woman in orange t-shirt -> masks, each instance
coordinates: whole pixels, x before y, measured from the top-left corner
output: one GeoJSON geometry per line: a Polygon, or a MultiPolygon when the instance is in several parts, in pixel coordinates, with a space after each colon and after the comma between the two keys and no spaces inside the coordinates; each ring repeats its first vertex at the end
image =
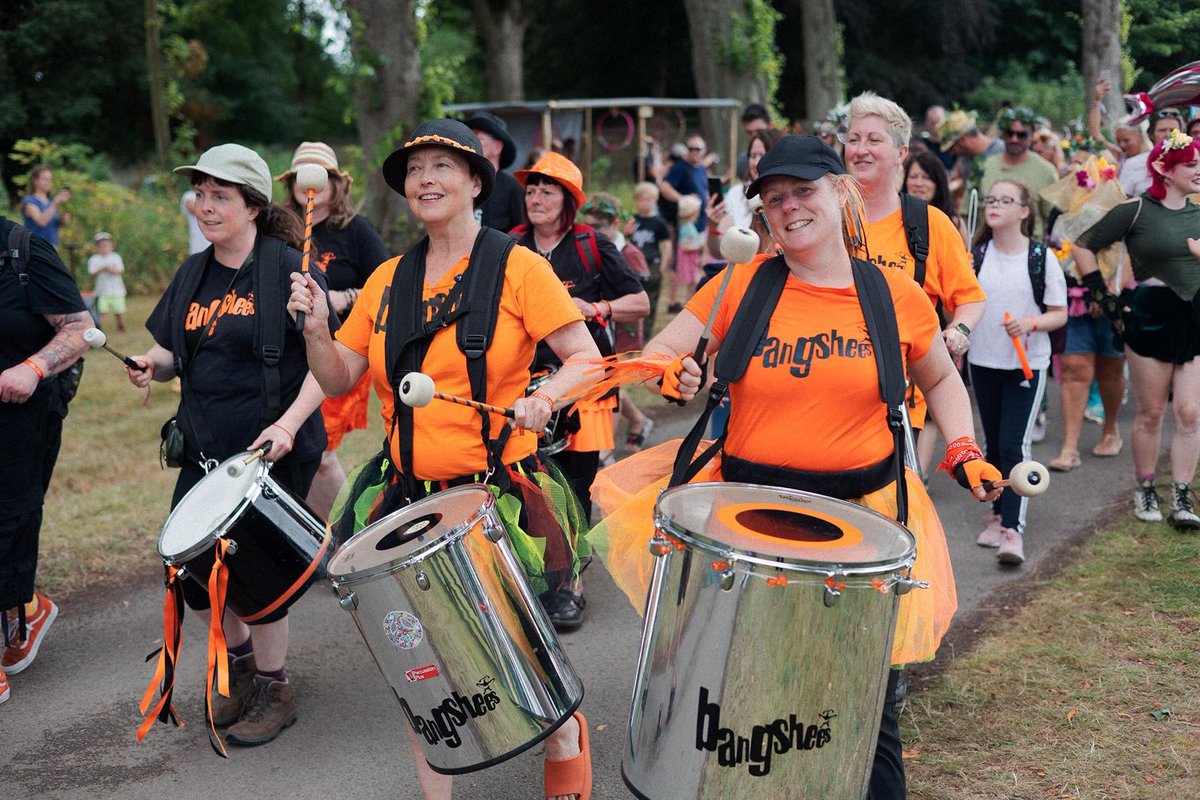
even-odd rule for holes
{"type": "MultiPolygon", "coordinates": [[[[864,316],[852,275],[852,244],[842,221],[858,214],[856,185],[846,176],[834,150],[813,136],[789,136],[771,148],[759,163],[759,177],[748,186],[747,197],[762,194],[764,212],[789,274],[764,336],[741,379],[731,383],[731,414],[719,466],[696,476],[695,480],[730,480],[786,486],[838,497],[832,481],[860,484],[864,493],[842,497],[894,517],[897,512],[893,441],[879,387],[874,347],[867,337],[864,316]]],[[[896,312],[900,351],[910,374],[924,393],[936,422],[950,440],[945,467],[981,501],[998,495],[984,490],[981,481],[999,479],[972,439],[973,425],[968,395],[945,347],[934,311],[920,288],[900,270],[883,270],[896,312]]],[[[957,605],[943,530],[920,478],[907,471],[908,526],[918,541],[914,576],[931,582],[931,589],[907,594],[900,602],[892,664],[931,659],[957,605]]],[[[701,387],[701,372],[691,355],[717,297],[717,281],[710,282],[645,350],[675,358],[664,379],[664,395],[692,399],[701,387]]],[[[904,779],[896,712],[898,670],[892,669],[871,782],[871,799],[904,797],[904,779]]],[[[708,354],[718,351],[752,276],[764,261],[736,268],[714,320],[708,354]]]]}
{"type": "MultiPolygon", "coordinates": [[[[412,214],[426,226],[427,238],[402,257],[384,262],[371,276],[334,342],[327,332],[323,306],[313,303],[317,286],[309,275],[294,274],[289,310],[307,314],[304,332],[311,371],[328,395],[346,393],[368,370],[383,405],[382,416],[388,435],[387,451],[351,476],[331,515],[337,533],[344,524],[352,532],[396,509],[455,485],[482,482],[495,488],[499,513],[533,589],[544,597],[570,585],[578,575],[577,538],[587,527],[578,504],[551,514],[521,513],[535,491],[543,496],[539,503],[571,495],[561,474],[537,457],[537,433],[545,427],[557,402],[567,389],[583,381],[584,361],[600,356],[577,308],[547,262],[525,248],[514,245],[507,258],[492,342],[486,351],[486,402],[513,408],[514,421],[443,401],[410,410],[395,408],[399,396],[388,377],[389,360],[418,365],[444,394],[472,397],[467,359],[458,347],[456,314],[469,305],[460,290],[475,244],[493,233],[480,227],[473,212],[490,193],[496,175],[476,136],[458,120],[424,121],[382,167],[388,185],[407,198],[412,214]],[[566,365],[536,393],[526,397],[535,347],[543,339],[566,365]],[[407,309],[392,307],[390,289],[407,281],[421,287],[422,302],[407,309]],[[388,329],[396,325],[403,336],[418,330],[411,342],[393,354],[386,348],[388,329]],[[362,507],[363,491],[375,492],[370,518],[356,521],[354,507],[362,507]],[[521,557],[533,547],[540,551],[536,559],[521,557]],[[561,530],[557,520],[566,519],[571,530],[561,530]],[[439,328],[423,323],[442,317],[439,328]]],[[[545,740],[547,784],[577,786],[579,790],[555,796],[561,800],[590,796],[590,754],[581,749],[583,716],[577,712],[545,740]]],[[[430,769],[410,729],[418,776],[425,798],[450,798],[453,779],[430,769]]]]}

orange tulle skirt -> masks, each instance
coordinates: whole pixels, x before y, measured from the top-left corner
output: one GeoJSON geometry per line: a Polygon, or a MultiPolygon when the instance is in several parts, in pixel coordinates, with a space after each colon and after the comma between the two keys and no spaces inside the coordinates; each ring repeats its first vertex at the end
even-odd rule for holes
{"type": "Polygon", "coordinates": [[[327,398],[322,402],[321,411],[325,426],[328,440],[326,451],[331,452],[337,449],[346,433],[352,430],[365,429],[367,425],[367,419],[371,388],[371,377],[368,371],[349,392],[336,398],[327,398]]]}
{"type": "MultiPolygon", "coordinates": [[[[640,452],[599,472],[592,488],[592,499],[606,516],[588,535],[589,544],[638,612],[643,613],[655,562],[646,545],[654,532],[653,509],[659,494],[667,485],[680,440],[674,440],[640,452]]],[[[920,479],[910,470],[907,476],[909,507],[908,529],[915,536],[917,555],[912,577],[930,583],[927,589],[916,589],[901,596],[891,659],[893,666],[933,659],[957,608],[956,589],[945,534],[933,504],[920,479]]],[[[850,500],[895,520],[896,495],[894,482],[874,493],[850,500]]],[[[722,481],[719,454],[692,481],[722,481]]]]}
{"type": "Polygon", "coordinates": [[[614,397],[593,401],[584,401],[576,404],[576,411],[579,417],[580,429],[568,437],[567,450],[575,452],[590,452],[608,450],[614,448],[613,419],[613,411],[617,408],[618,398],[614,397]]]}

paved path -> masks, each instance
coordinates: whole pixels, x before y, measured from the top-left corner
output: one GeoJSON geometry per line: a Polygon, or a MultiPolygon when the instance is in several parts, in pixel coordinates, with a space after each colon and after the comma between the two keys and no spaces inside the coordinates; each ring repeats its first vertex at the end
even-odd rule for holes
{"type": "MultiPolygon", "coordinates": [[[[188,723],[182,730],[158,725],[143,744],[133,740],[138,720],[136,704],[152,672],[143,659],[161,633],[161,592],[154,558],[147,554],[143,580],[124,592],[78,598],[64,607],[35,665],[12,680],[12,698],[0,708],[0,799],[63,798],[307,798],[352,797],[356,800],[419,798],[400,711],[372,661],[352,621],[323,587],[314,587],[295,608],[292,618],[293,642],[288,668],[298,696],[300,721],[271,744],[255,749],[233,749],[228,762],[215,757],[208,747],[201,707],[205,644],[195,617],[187,618],[177,706],[188,723]]],[[[1051,490],[1031,507],[1026,549],[1029,562],[1019,570],[999,569],[992,552],[973,545],[983,509],[941,474],[933,479],[933,492],[949,535],[963,614],[1003,602],[1005,588],[1032,572],[1062,542],[1095,523],[1109,501],[1126,495],[1130,470],[1128,451],[1116,459],[1096,459],[1086,455],[1099,436],[1098,426],[1085,425],[1083,469],[1053,479],[1051,490]]],[[[620,760],[640,633],[639,618],[598,565],[589,572],[587,624],[562,640],[588,690],[583,708],[591,723],[596,800],[629,797],[620,778],[620,760]]],[[[540,795],[541,773],[538,755],[529,753],[486,771],[457,779],[457,797],[526,800],[540,795]]],[[[694,410],[661,419],[654,440],[683,433],[694,410]]],[[[1035,457],[1046,462],[1057,453],[1058,431],[1052,427],[1046,443],[1034,447],[1035,457]]]]}

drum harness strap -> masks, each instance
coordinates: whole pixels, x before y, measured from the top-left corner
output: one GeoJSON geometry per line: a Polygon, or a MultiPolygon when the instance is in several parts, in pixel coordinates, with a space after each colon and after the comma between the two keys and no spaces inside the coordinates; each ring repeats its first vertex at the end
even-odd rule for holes
{"type": "MultiPolygon", "coordinates": [[[[494,337],[508,256],[515,242],[509,235],[483,226],[475,241],[466,270],[456,278],[453,288],[441,302],[426,312],[423,297],[428,237],[423,238],[401,258],[396,267],[389,293],[385,338],[385,356],[388,380],[393,392],[393,419],[388,441],[397,440],[401,462],[398,470],[403,490],[410,501],[420,496],[413,463],[414,411],[401,401],[399,386],[407,373],[420,370],[433,336],[456,321],[456,338],[459,349],[465,356],[473,401],[488,402],[486,353],[494,337]]],[[[480,410],[482,440],[487,452],[488,476],[508,476],[500,458],[512,430],[506,425],[494,440],[490,435],[490,415],[480,410]]],[[[381,313],[377,325],[383,324],[381,313]]]]}
{"type": "MultiPolygon", "coordinates": [[[[227,295],[246,268],[257,263],[258,268],[251,270],[255,303],[253,350],[262,363],[264,395],[265,399],[262,414],[263,427],[277,420],[284,410],[281,377],[279,366],[283,353],[286,318],[284,281],[287,245],[280,240],[260,235],[247,259],[235,273],[223,297],[227,295]]],[[[190,357],[184,358],[187,351],[182,322],[186,316],[188,306],[199,288],[211,259],[212,248],[187,257],[180,268],[180,282],[171,316],[179,323],[172,326],[171,341],[176,375],[186,376],[201,346],[207,340],[217,316],[214,312],[190,357]]],[[[201,435],[201,429],[189,424],[191,432],[201,435]]],[[[206,473],[215,462],[205,458],[206,473]]],[[[202,435],[212,444],[212,439],[205,427],[202,435]]],[[[186,410],[189,405],[181,399],[180,408],[186,410]]],[[[216,453],[215,445],[209,452],[216,453]]]]}
{"type": "MultiPolygon", "coordinates": [[[[696,451],[705,433],[710,416],[727,392],[730,384],[743,377],[757,346],[767,331],[769,321],[786,284],[788,269],[782,255],[764,261],[752,278],[716,357],[713,373],[714,377],[703,412],[684,440],[677,454],[669,486],[673,487],[691,481],[724,445],[725,433],[696,457],[696,451]]],[[[906,385],[897,323],[890,290],[880,269],[861,259],[851,258],[854,283],[870,339],[874,346],[881,399],[887,407],[887,418],[894,442],[891,460],[897,489],[897,520],[907,525],[908,505],[904,463],[905,454],[903,405],[905,401],[906,385]]]]}

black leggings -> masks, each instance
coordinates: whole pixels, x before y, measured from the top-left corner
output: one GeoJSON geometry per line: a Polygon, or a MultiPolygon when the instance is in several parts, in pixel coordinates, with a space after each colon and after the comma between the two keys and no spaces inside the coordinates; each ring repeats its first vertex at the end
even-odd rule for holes
{"type": "Polygon", "coordinates": [[[898,707],[901,699],[900,693],[903,669],[889,669],[885,699],[881,720],[881,724],[868,791],[867,800],[905,800],[907,793],[902,751],[902,744],[898,721],[898,707]]]}
{"type": "Polygon", "coordinates": [[[599,451],[593,451],[583,452],[563,451],[552,457],[567,479],[568,483],[578,499],[584,511],[585,519],[590,522],[592,510],[590,491],[598,470],[599,460],[599,451]]]}

